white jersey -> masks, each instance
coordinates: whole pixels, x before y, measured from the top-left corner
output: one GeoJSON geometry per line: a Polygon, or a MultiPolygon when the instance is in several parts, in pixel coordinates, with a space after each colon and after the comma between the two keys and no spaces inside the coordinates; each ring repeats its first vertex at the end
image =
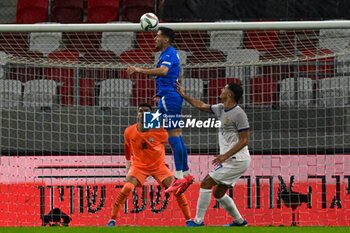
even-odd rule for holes
{"type": "MultiPolygon", "coordinates": [[[[221,104],[211,105],[210,109],[216,116],[221,122],[221,126],[219,130],[219,138],[220,154],[224,154],[231,149],[238,143],[239,139],[239,132],[249,129],[248,119],[246,114],[240,106],[236,105],[229,110],[225,110],[224,104],[220,103],[221,104]]],[[[247,146],[246,146],[232,156],[238,161],[250,160],[250,154],[247,146]]]]}

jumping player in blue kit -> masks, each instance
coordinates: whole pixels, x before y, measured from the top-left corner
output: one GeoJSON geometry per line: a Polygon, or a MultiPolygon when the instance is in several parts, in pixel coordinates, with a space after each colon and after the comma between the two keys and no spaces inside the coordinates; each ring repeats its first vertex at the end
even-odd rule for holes
{"type": "Polygon", "coordinates": [[[162,52],[159,58],[156,68],[152,69],[145,69],[133,66],[129,66],[127,73],[130,75],[134,73],[139,73],[156,76],[157,93],[153,100],[158,102],[159,111],[163,116],[168,124],[165,128],[168,133],[168,140],[172,148],[173,152],[176,170],[173,182],[166,192],[174,192],[177,194],[184,192],[193,181],[194,177],[188,173],[189,171],[187,155],[187,150],[181,136],[181,129],[178,123],[181,119],[183,99],[177,92],[175,82],[181,82],[179,56],[177,50],[171,46],[175,38],[175,33],[171,28],[160,27],[155,38],[156,48],[162,52]]]}

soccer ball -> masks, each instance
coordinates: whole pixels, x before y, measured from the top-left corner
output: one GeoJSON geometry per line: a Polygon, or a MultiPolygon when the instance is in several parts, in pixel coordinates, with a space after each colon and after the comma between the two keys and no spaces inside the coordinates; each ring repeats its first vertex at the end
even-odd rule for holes
{"type": "Polygon", "coordinates": [[[146,13],[142,15],[140,19],[141,28],[146,31],[151,31],[156,29],[158,25],[159,19],[158,21],[158,17],[155,14],[151,13],[146,13]]]}

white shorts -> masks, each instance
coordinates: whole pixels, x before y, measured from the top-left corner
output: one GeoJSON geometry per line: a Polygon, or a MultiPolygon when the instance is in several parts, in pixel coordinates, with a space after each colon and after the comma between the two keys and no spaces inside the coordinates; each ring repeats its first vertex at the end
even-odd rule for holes
{"type": "Polygon", "coordinates": [[[210,177],[218,184],[222,184],[230,186],[234,186],[239,178],[245,173],[249,166],[251,161],[250,159],[248,160],[240,161],[236,161],[236,159],[230,158],[224,162],[224,163],[217,167],[212,170],[209,174],[210,177]]]}

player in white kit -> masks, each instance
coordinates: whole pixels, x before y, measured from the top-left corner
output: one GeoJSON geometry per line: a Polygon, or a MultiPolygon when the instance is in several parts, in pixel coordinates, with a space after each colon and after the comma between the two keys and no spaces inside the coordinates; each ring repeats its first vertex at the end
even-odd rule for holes
{"type": "Polygon", "coordinates": [[[251,158],[248,150],[249,132],[249,125],[247,115],[237,104],[243,93],[242,87],[236,84],[227,84],[222,90],[220,97],[222,103],[214,105],[210,105],[196,99],[190,97],[185,94],[180,84],[177,82],[177,90],[180,95],[193,106],[201,111],[212,112],[221,122],[221,126],[219,130],[219,138],[220,154],[211,163],[216,166],[204,179],[201,184],[199,197],[197,204],[197,210],[195,219],[187,224],[186,227],[204,226],[204,217],[210,203],[212,188],[214,187],[213,195],[221,204],[228,213],[233,217],[234,221],[224,226],[248,226],[247,221],[242,218],[234,202],[226,193],[230,186],[234,186],[239,178],[243,175],[250,165],[251,158]]]}

